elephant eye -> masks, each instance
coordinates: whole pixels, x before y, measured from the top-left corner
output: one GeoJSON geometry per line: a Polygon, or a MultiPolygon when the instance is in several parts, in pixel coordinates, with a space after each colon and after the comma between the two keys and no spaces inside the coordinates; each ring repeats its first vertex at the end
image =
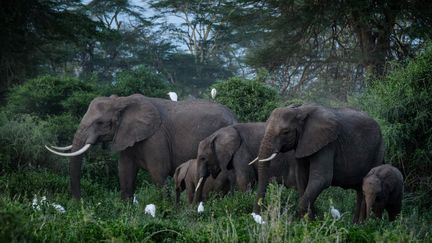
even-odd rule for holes
{"type": "Polygon", "coordinates": [[[282,133],[284,135],[288,135],[290,132],[290,130],[286,129],[287,130],[283,130],[282,133]]]}

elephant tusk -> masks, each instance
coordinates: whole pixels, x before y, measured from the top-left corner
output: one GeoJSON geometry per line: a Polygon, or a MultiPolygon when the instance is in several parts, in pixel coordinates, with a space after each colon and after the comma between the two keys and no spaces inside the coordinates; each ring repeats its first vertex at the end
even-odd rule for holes
{"type": "Polygon", "coordinates": [[[51,152],[57,155],[68,157],[71,157],[79,155],[83,153],[88,150],[91,145],[92,144],[86,144],[86,145],[81,148],[81,149],[71,153],[66,153],[58,152],[52,149],[45,145],[45,148],[51,152]]]}
{"type": "Polygon", "coordinates": [[[199,188],[203,180],[203,178],[202,176],[199,180],[195,190],[196,193],[199,188]]]}
{"type": "Polygon", "coordinates": [[[72,147],[72,145],[68,145],[70,146],[61,147],[53,146],[49,146],[52,148],[59,151],[66,151],[71,149],[72,147]]]}
{"type": "Polygon", "coordinates": [[[273,153],[271,156],[265,159],[259,160],[259,162],[265,162],[269,161],[273,159],[277,156],[278,153],[273,153]]]}
{"type": "Polygon", "coordinates": [[[257,160],[258,162],[259,157],[257,157],[247,165],[251,165],[254,164],[257,160]]]}

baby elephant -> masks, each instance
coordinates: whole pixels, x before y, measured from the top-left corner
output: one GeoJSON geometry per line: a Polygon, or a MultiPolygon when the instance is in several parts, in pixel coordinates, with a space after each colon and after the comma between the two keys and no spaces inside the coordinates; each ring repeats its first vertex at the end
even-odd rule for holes
{"type": "MultiPolygon", "coordinates": [[[[197,172],[197,159],[192,159],[177,167],[174,174],[174,179],[176,191],[176,202],[178,205],[180,198],[180,193],[186,190],[189,204],[193,202],[194,195],[196,186],[199,180],[197,172]]],[[[210,192],[219,192],[223,195],[227,194],[230,191],[235,179],[234,173],[232,170],[221,173],[215,178],[211,176],[206,180],[204,185],[203,192],[203,200],[206,200],[210,192]]]]}
{"type": "Polygon", "coordinates": [[[372,210],[377,217],[381,218],[384,208],[388,213],[389,217],[389,221],[393,221],[400,212],[401,208],[403,193],[403,177],[400,171],[396,168],[388,164],[383,165],[372,168],[369,172],[363,179],[363,183],[362,188],[366,205],[366,214],[361,216],[369,217],[372,210]]]}

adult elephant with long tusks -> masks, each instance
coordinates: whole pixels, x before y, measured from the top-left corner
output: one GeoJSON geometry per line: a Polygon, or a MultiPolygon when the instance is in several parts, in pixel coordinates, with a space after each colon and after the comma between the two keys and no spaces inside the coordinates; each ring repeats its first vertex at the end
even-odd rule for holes
{"type": "Polygon", "coordinates": [[[254,212],[259,214],[260,208],[260,203],[265,195],[266,187],[268,183],[268,170],[272,157],[276,154],[294,149],[298,164],[296,174],[298,192],[300,197],[298,208],[301,216],[307,212],[312,218],[315,214],[314,205],[315,200],[324,189],[330,186],[338,186],[357,190],[357,201],[353,221],[357,223],[362,203],[362,179],[368,172],[372,168],[383,163],[384,149],[383,140],[379,126],[376,121],[363,112],[347,108],[333,109],[315,105],[304,105],[275,109],[269,117],[265,134],[259,149],[258,176],[258,192],[254,212]]]}
{"type": "MultiPolygon", "coordinates": [[[[201,184],[209,178],[216,178],[222,173],[233,170],[235,174],[236,184],[241,191],[245,191],[256,183],[257,179],[256,169],[256,164],[249,165],[250,161],[257,156],[261,141],[264,135],[266,124],[261,122],[256,123],[239,123],[219,129],[211,135],[200,142],[198,149],[197,161],[198,173],[200,178],[201,184]]],[[[269,176],[274,178],[280,183],[291,187],[295,187],[295,177],[294,173],[296,164],[293,152],[289,152],[280,154],[275,158],[269,170],[269,176]]],[[[203,186],[197,186],[195,196],[195,202],[201,201],[203,194],[203,186]]]]}
{"type": "Polygon", "coordinates": [[[52,152],[62,156],[70,156],[70,176],[72,197],[81,198],[80,182],[82,159],[83,153],[93,145],[99,142],[111,141],[113,150],[120,153],[118,167],[122,199],[131,198],[134,192],[137,172],[140,167],[148,170],[154,183],[160,186],[164,184],[167,177],[173,174],[176,167],[188,159],[195,158],[199,142],[212,133],[222,127],[235,123],[236,119],[230,110],[219,104],[203,101],[173,102],[168,100],[148,97],[137,94],[125,97],[98,97],[92,101],[75,134],[72,146],[46,148],[52,152]],[[65,153],[70,148],[72,153],[65,153]]]}

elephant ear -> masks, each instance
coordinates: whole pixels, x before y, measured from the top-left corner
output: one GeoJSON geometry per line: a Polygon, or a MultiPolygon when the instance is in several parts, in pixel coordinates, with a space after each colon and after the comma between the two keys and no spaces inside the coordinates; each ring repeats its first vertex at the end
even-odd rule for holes
{"type": "Polygon", "coordinates": [[[241,140],[239,135],[235,129],[231,127],[223,129],[213,140],[213,152],[222,170],[229,170],[233,168],[233,166],[231,162],[233,157],[235,153],[238,149],[241,143],[241,140]]]}
{"type": "Polygon", "coordinates": [[[297,117],[303,125],[303,132],[300,134],[298,143],[296,148],[295,155],[297,158],[301,158],[309,156],[317,152],[325,146],[330,143],[336,140],[338,136],[338,125],[336,115],[332,112],[328,110],[318,107],[303,106],[298,108],[299,112],[297,117]]]}
{"type": "Polygon", "coordinates": [[[115,151],[121,151],[133,145],[138,142],[148,138],[154,134],[161,124],[161,118],[159,112],[155,106],[148,101],[132,96],[127,97],[122,97],[118,98],[119,106],[118,113],[118,125],[116,133],[113,140],[112,149],[115,151]]]}

